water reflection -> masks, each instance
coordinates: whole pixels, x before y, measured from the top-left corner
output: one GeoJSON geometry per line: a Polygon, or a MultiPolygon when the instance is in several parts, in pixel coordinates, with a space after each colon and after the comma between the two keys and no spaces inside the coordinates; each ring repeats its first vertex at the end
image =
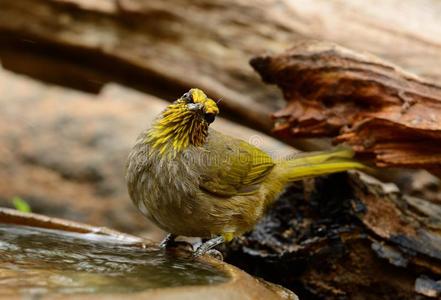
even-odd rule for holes
{"type": "Polygon", "coordinates": [[[115,238],[96,234],[82,234],[5,224],[0,224],[0,294],[8,293],[19,294],[72,293],[117,293],[136,292],[152,288],[221,283],[227,281],[227,276],[215,268],[204,263],[166,255],[161,251],[141,248],[126,244],[115,238]]]}

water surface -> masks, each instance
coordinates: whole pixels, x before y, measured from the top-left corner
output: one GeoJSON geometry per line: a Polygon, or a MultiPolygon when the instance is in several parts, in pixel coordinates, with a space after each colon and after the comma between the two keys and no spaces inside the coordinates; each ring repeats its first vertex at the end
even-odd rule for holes
{"type": "Polygon", "coordinates": [[[0,224],[0,295],[9,293],[25,295],[34,295],[52,293],[64,293],[68,294],[85,293],[123,293],[138,292],[152,288],[171,287],[190,285],[203,285],[221,283],[228,280],[228,276],[217,268],[200,262],[165,254],[161,251],[153,249],[144,249],[133,244],[128,244],[116,238],[97,234],[84,234],[6,224],[0,224]]]}

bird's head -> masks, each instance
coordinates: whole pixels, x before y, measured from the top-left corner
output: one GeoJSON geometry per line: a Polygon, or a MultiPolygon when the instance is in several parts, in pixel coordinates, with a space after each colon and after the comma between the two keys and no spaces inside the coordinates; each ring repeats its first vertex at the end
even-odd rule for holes
{"type": "Polygon", "coordinates": [[[202,90],[196,88],[192,88],[171,104],[166,108],[155,122],[152,127],[148,132],[147,141],[151,144],[153,148],[158,150],[162,153],[168,153],[174,155],[190,146],[202,146],[205,142],[208,132],[208,126],[212,123],[219,112],[216,102],[208,97],[202,90]]]}
{"type": "Polygon", "coordinates": [[[208,124],[212,123],[219,112],[218,106],[215,101],[207,97],[207,96],[202,90],[195,88],[191,89],[175,102],[181,105],[184,109],[189,111],[190,115],[194,118],[200,122],[208,124]]]}

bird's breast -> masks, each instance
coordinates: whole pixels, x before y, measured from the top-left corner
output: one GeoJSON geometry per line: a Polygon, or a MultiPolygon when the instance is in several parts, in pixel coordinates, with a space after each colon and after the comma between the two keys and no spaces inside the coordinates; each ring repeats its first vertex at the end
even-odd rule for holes
{"type": "MultiPolygon", "coordinates": [[[[133,201],[140,211],[164,230],[177,234],[184,235],[194,235],[195,228],[203,228],[197,220],[197,215],[200,214],[200,205],[199,176],[201,167],[197,151],[193,149],[179,153],[175,158],[170,159],[156,151],[149,151],[147,144],[142,147],[135,147],[129,157],[127,173],[127,180],[130,194],[133,201]]],[[[206,234],[206,231],[197,233],[202,233],[206,234]]]]}

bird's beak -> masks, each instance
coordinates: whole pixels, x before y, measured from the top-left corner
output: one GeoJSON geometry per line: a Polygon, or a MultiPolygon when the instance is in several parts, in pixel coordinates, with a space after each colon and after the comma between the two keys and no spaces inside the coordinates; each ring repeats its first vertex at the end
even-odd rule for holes
{"type": "Polygon", "coordinates": [[[201,110],[203,108],[203,104],[201,103],[189,103],[188,105],[187,103],[187,107],[190,111],[194,111],[201,110]]]}

